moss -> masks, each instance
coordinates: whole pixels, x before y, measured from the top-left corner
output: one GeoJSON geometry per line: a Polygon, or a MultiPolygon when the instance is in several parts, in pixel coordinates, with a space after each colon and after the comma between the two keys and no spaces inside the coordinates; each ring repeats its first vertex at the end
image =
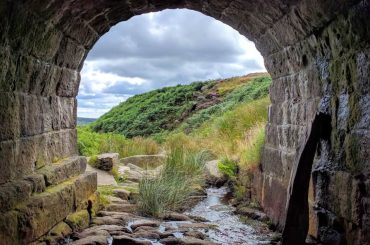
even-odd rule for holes
{"type": "Polygon", "coordinates": [[[35,162],[35,168],[38,169],[39,169],[45,166],[46,164],[46,162],[43,156],[38,156],[36,161],[35,162]]]}
{"type": "Polygon", "coordinates": [[[358,138],[352,135],[348,135],[345,139],[346,164],[349,169],[353,174],[357,174],[363,172],[364,167],[361,163],[360,159],[359,158],[359,149],[361,148],[359,143],[358,138]]]}
{"type": "Polygon", "coordinates": [[[88,227],[89,223],[90,216],[87,210],[81,210],[83,211],[76,212],[72,214],[68,215],[65,221],[72,229],[73,231],[77,231],[88,227]]]}
{"type": "Polygon", "coordinates": [[[90,157],[88,161],[88,164],[93,167],[96,167],[98,159],[98,156],[96,155],[94,155],[90,157]]]}
{"type": "Polygon", "coordinates": [[[63,237],[71,233],[72,231],[70,226],[64,222],[61,222],[54,226],[49,233],[50,235],[54,236],[63,237]]]}
{"type": "Polygon", "coordinates": [[[118,166],[114,165],[112,169],[111,168],[111,172],[117,182],[125,182],[123,181],[127,179],[127,175],[121,175],[119,171],[118,170],[118,166]]]}

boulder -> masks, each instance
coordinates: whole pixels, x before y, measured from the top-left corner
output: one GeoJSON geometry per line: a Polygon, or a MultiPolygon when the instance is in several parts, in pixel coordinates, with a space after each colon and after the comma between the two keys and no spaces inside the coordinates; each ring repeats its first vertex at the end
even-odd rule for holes
{"type": "Polygon", "coordinates": [[[180,244],[180,239],[172,236],[173,237],[170,237],[164,238],[158,241],[162,244],[168,245],[166,244],[171,245],[175,245],[180,244]]]}
{"type": "Polygon", "coordinates": [[[203,233],[199,231],[196,231],[192,230],[190,231],[186,231],[184,234],[185,236],[192,237],[203,240],[206,238],[206,235],[203,233]]]}
{"type": "Polygon", "coordinates": [[[147,240],[143,240],[132,238],[128,236],[124,235],[121,236],[115,236],[113,237],[113,241],[112,245],[129,245],[127,244],[134,245],[150,245],[153,243],[147,240]]]}
{"type": "Polygon", "coordinates": [[[159,155],[140,155],[132,156],[120,159],[120,163],[124,164],[125,165],[132,164],[137,166],[141,168],[155,168],[163,164],[163,163],[165,159],[165,155],[157,154],[159,155]]]}
{"type": "Polygon", "coordinates": [[[68,215],[65,221],[72,229],[74,231],[76,231],[84,229],[88,227],[89,225],[90,220],[90,216],[87,210],[82,210],[69,215],[68,215]]]}
{"type": "Polygon", "coordinates": [[[187,215],[179,213],[173,212],[168,212],[164,214],[163,218],[164,220],[175,221],[187,221],[192,220],[187,215]]]}
{"type": "Polygon", "coordinates": [[[103,235],[96,235],[94,236],[85,237],[85,238],[72,242],[74,243],[71,244],[76,245],[107,245],[108,243],[108,237],[107,237],[103,235]]]}
{"type": "Polygon", "coordinates": [[[269,220],[268,216],[264,213],[258,210],[252,208],[246,207],[238,207],[235,212],[238,214],[246,216],[252,219],[257,220],[264,222],[266,222],[269,220]]]}
{"type": "Polygon", "coordinates": [[[209,241],[207,241],[192,237],[185,237],[180,239],[180,244],[183,245],[214,245],[217,244],[209,241]]]}
{"type": "Polygon", "coordinates": [[[110,204],[104,209],[107,211],[119,212],[132,213],[136,212],[137,209],[137,205],[131,204],[110,204]]]}
{"type": "Polygon", "coordinates": [[[108,216],[103,216],[105,217],[96,217],[92,220],[92,224],[95,225],[116,225],[121,226],[125,225],[125,221],[124,221],[121,219],[108,216]]]}
{"type": "Polygon", "coordinates": [[[148,239],[159,240],[160,238],[160,234],[159,236],[158,232],[154,231],[149,231],[141,230],[139,231],[134,233],[133,236],[133,237],[138,238],[144,238],[148,239]]]}
{"type": "Polygon", "coordinates": [[[114,190],[113,191],[113,195],[124,200],[128,200],[130,195],[130,191],[129,191],[122,189],[116,189],[114,190]]]}
{"type": "Polygon", "coordinates": [[[133,230],[137,229],[137,228],[142,226],[151,227],[159,227],[160,223],[159,221],[151,220],[137,220],[139,221],[135,221],[134,224],[131,224],[131,229],[133,230]]]}
{"type": "Polygon", "coordinates": [[[64,222],[60,222],[50,230],[48,234],[43,240],[48,242],[46,243],[49,244],[58,244],[59,241],[64,240],[64,236],[65,237],[72,233],[72,230],[70,226],[64,222]]]}
{"type": "Polygon", "coordinates": [[[119,162],[119,154],[117,153],[107,153],[99,155],[98,155],[96,160],[95,167],[102,170],[107,171],[111,171],[114,165],[118,164],[119,162]]]}

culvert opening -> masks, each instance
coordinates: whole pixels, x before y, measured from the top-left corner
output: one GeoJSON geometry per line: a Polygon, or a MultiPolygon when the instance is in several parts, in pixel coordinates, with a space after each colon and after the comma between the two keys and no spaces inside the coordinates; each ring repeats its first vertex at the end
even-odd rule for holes
{"type": "MultiPolygon", "coordinates": [[[[139,205],[144,216],[151,216],[155,218],[163,214],[162,208],[168,211],[188,211],[187,215],[200,215],[202,219],[211,220],[223,228],[229,230],[229,235],[223,236],[220,232],[214,231],[209,234],[201,227],[195,228],[211,240],[225,243],[255,243],[258,239],[266,241],[274,234],[266,228],[266,234],[252,231],[258,228],[242,222],[233,212],[234,208],[229,202],[227,195],[235,196],[236,188],[244,189],[251,184],[251,179],[259,164],[261,151],[263,144],[269,104],[268,94],[271,81],[270,75],[264,71],[263,59],[252,43],[228,26],[194,11],[184,10],[168,10],[139,16],[117,25],[100,40],[88,55],[81,73],[78,114],[87,116],[100,111],[106,113],[90,124],[78,128],[78,141],[80,153],[90,157],[90,165],[100,168],[99,156],[95,157],[91,152],[97,155],[109,152],[118,152],[122,162],[113,169],[115,180],[120,186],[126,186],[129,180],[139,184],[139,205]],[[184,171],[176,165],[188,168],[182,158],[194,165],[188,174],[194,181],[190,182],[175,173],[170,174],[177,178],[177,182],[190,185],[205,183],[209,186],[202,195],[187,188],[179,188],[166,177],[169,172],[166,168],[175,168],[176,172],[184,171]],[[199,200],[190,205],[185,198],[176,200],[177,204],[165,203],[153,204],[153,196],[161,194],[162,188],[168,188],[172,185],[179,196],[208,196],[204,201],[199,200]],[[163,167],[163,171],[158,174],[158,180],[167,182],[164,187],[143,178],[138,180],[133,174],[144,175],[148,172],[156,171],[158,167],[163,167]],[[195,165],[208,164],[220,175],[203,179],[197,172],[201,169],[195,165]],[[162,153],[165,162],[154,163],[154,159],[162,153]],[[230,184],[230,190],[225,189],[226,182],[230,184]],[[239,234],[239,229],[251,231],[239,234]],[[213,211],[207,211],[209,205],[213,211]],[[253,239],[253,233],[259,237],[253,239]]],[[[252,200],[252,191],[242,191],[238,194],[239,202],[252,200]]],[[[184,239],[188,236],[181,228],[181,224],[173,223],[178,230],[176,239],[184,239]]],[[[263,213],[255,211],[254,219],[263,219],[263,213]]],[[[130,196],[128,202],[138,204],[137,199],[130,196]]],[[[190,221],[190,225],[198,226],[207,224],[190,221]]],[[[160,223],[162,228],[170,224],[160,223]]],[[[143,234],[137,238],[147,239],[143,234]]],[[[99,187],[103,194],[108,192],[99,187]]],[[[162,199],[168,198],[164,193],[162,199]]]]}

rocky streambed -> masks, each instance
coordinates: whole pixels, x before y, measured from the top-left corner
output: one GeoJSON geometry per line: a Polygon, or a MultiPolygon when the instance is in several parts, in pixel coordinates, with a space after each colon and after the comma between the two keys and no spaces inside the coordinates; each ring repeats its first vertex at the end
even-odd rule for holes
{"type": "Polygon", "coordinates": [[[239,216],[234,213],[235,208],[227,203],[224,198],[227,193],[227,188],[223,187],[219,188],[207,188],[207,196],[191,209],[184,213],[167,213],[162,220],[153,219],[141,216],[136,213],[135,205],[121,198],[112,198],[112,203],[106,207],[105,211],[100,211],[92,221],[92,226],[79,233],[73,233],[64,243],[77,245],[88,244],[111,244],[115,245],[126,244],[158,245],[161,244],[228,244],[274,244],[275,234],[268,229],[267,225],[257,221],[252,221],[248,224],[242,222],[239,216]]]}
{"type": "MultiPolygon", "coordinates": [[[[237,214],[235,207],[229,204],[227,187],[210,187],[205,191],[205,195],[197,200],[191,208],[190,205],[184,213],[168,212],[160,220],[142,216],[138,211],[136,203],[136,192],[128,191],[136,188],[141,176],[146,174],[155,175],[157,169],[144,170],[136,164],[126,163],[120,166],[119,171],[126,175],[126,181],[115,186],[101,187],[102,195],[104,194],[108,204],[90,220],[90,227],[78,232],[73,233],[59,244],[88,245],[106,245],[111,244],[116,245],[131,244],[146,245],[152,244],[156,245],[163,244],[249,244],[274,244],[277,235],[268,229],[267,225],[259,221],[246,218],[237,214]]],[[[214,179],[217,175],[213,174],[214,179]]]]}

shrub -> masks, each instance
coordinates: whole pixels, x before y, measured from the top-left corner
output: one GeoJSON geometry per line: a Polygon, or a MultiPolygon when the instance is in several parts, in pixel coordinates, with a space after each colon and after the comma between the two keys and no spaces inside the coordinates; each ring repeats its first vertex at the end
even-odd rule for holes
{"type": "Polygon", "coordinates": [[[90,166],[95,167],[96,167],[96,166],[98,159],[97,155],[94,155],[90,157],[88,162],[90,166]]]}
{"type": "Polygon", "coordinates": [[[238,167],[238,166],[237,162],[234,161],[227,158],[224,158],[218,163],[218,167],[220,171],[228,177],[228,178],[233,179],[235,178],[237,173],[238,167]]]}
{"type": "Polygon", "coordinates": [[[158,176],[154,178],[146,176],[139,182],[139,206],[142,212],[152,216],[159,217],[166,211],[172,211],[177,210],[181,207],[192,192],[194,192],[195,188],[203,183],[203,171],[205,163],[208,158],[206,152],[196,152],[193,150],[186,149],[185,147],[178,144],[173,144],[171,150],[170,148],[163,167],[163,168],[158,176]]]}

